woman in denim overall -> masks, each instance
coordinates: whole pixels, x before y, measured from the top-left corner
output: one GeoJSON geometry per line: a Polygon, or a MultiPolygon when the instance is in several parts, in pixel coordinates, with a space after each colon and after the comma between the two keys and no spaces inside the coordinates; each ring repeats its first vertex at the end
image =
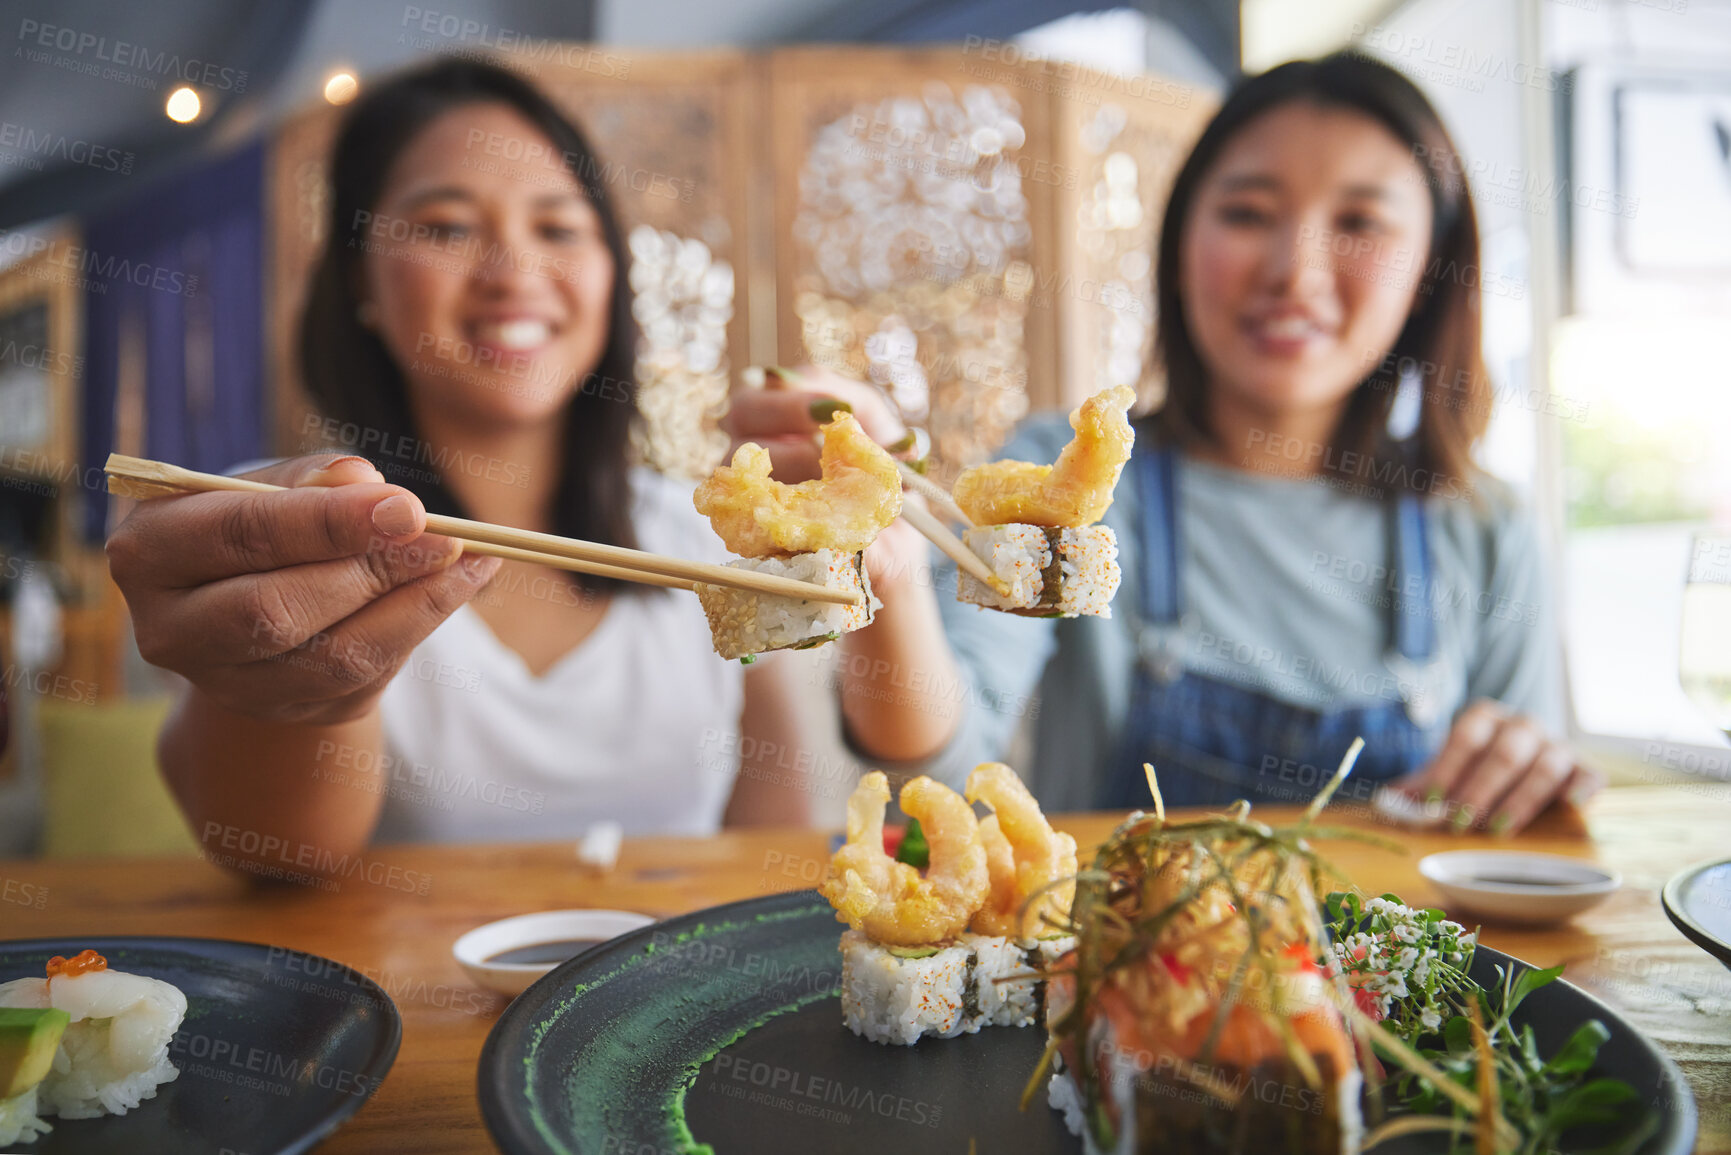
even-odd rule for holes
{"type": "MultiPolygon", "coordinates": [[[[866,757],[958,782],[978,759],[1004,757],[1025,703],[1039,703],[1029,778],[1048,806],[1146,805],[1145,761],[1155,764],[1169,804],[1220,805],[1236,798],[1295,803],[1316,794],[1356,736],[1368,740],[1348,793],[1394,780],[1459,825],[1517,830],[1557,798],[1590,793],[1597,777],[1549,734],[1554,664],[1504,667],[1501,660],[1555,645],[1542,629],[1492,649],[1481,617],[1431,615],[1432,576],[1446,538],[1452,587],[1495,597],[1506,577],[1491,546],[1477,551],[1480,568],[1461,570],[1462,542],[1520,540],[1528,598],[1543,603],[1534,538],[1505,516],[1478,518],[1472,449],[1487,427],[1493,393],[1480,353],[1478,232],[1463,162],[1432,106],[1399,71],[1355,53],[1286,64],[1239,84],[1206,127],[1172,184],[1159,237],[1155,281],[1156,354],[1166,379],[1161,406],[1138,423],[1138,449],[1119,486],[1139,512],[1109,511],[1131,579],[1115,596],[1111,619],[1032,623],[946,603],[951,587],[930,575],[925,543],[892,524],[865,557],[884,611],[870,628],[843,636],[835,659],[847,736],[866,757]],[[1214,545],[1257,530],[1233,524],[1183,526],[1174,497],[1184,468],[1289,476],[1275,442],[1310,447],[1301,478],[1376,498],[1352,504],[1386,523],[1394,590],[1423,589],[1424,597],[1392,597],[1374,673],[1402,691],[1329,695],[1325,686],[1288,687],[1294,702],[1268,692],[1255,673],[1186,667],[1185,533],[1209,533],[1214,545]],[[912,686],[960,687],[926,702],[912,686]]],[[[903,430],[873,389],[816,368],[805,374],[805,391],[736,396],[730,422],[734,435],[771,441],[782,481],[814,474],[806,404],[846,399],[871,433],[888,444],[903,430]]],[[[1320,660],[1329,644],[1289,625],[1367,629],[1357,614],[1275,621],[1320,660]]],[[[1270,584],[1271,613],[1304,614],[1311,602],[1270,584]]],[[[1017,443],[1049,445],[1057,423],[1037,417],[1017,443]]],[[[1346,522],[1346,534],[1361,551],[1372,538],[1346,522]]],[[[1354,633],[1359,655],[1379,647],[1354,633]]]]}

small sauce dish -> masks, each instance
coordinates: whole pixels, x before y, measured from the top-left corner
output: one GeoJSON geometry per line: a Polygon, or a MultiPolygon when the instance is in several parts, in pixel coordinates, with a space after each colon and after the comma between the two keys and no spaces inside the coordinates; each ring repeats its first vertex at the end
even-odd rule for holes
{"type": "Polygon", "coordinates": [[[1619,873],[1587,861],[1560,856],[1518,851],[1484,851],[1467,849],[1428,855],[1418,863],[1419,872],[1442,892],[1447,910],[1495,922],[1536,926],[1560,922],[1603,901],[1622,884],[1619,873]]]}
{"type": "Polygon", "coordinates": [[[475,983],[513,997],[563,962],[589,948],[658,921],[647,915],[619,910],[581,909],[525,914],[486,924],[462,935],[453,946],[453,956],[475,983]]]}

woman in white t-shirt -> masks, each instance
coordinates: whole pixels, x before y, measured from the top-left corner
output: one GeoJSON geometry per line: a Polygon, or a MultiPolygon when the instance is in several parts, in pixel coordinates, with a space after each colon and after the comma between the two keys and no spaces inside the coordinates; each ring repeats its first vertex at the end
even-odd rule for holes
{"type": "Polygon", "coordinates": [[[199,837],[223,861],[254,871],[316,868],[380,839],[504,840],[576,837],[593,821],[616,819],[630,832],[707,833],[727,821],[803,821],[805,795],[784,781],[736,775],[741,744],[796,749],[776,662],[746,671],[715,658],[698,601],[687,594],[460,554],[459,542],[422,534],[428,510],[686,557],[712,557],[721,547],[690,504],[691,487],[630,464],[635,339],[627,253],[596,160],[578,130],[534,87],[497,66],[449,60],[397,77],[368,93],[350,110],[333,152],[327,238],[301,323],[302,371],[332,437],[357,455],[295,457],[247,475],[292,488],[286,494],[199,494],[141,503],[108,542],[113,574],[129,601],[142,655],[190,682],[158,745],[164,774],[199,837]]]}

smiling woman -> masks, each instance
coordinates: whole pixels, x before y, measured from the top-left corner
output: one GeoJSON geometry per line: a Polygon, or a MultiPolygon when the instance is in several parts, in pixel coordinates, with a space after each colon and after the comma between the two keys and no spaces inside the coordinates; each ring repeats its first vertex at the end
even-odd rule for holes
{"type": "MultiPolygon", "coordinates": [[[[635,545],[624,494],[636,338],[623,241],[603,183],[578,180],[601,169],[580,131],[528,84],[499,69],[449,61],[371,92],[350,114],[334,154],[330,242],[316,271],[301,328],[302,378],[325,414],[371,429],[438,444],[467,443],[455,429],[485,431],[503,460],[523,459],[510,438],[562,439],[558,476],[530,480],[552,504],[550,532],[616,545],[635,545]]],[[[457,469],[415,489],[430,512],[461,514],[477,477],[457,469]]],[[[618,588],[611,578],[575,578],[586,590],[618,588]]]]}
{"type": "MultiPolygon", "coordinates": [[[[424,535],[427,513],[441,513],[687,558],[719,560],[720,548],[691,504],[691,487],[630,463],[636,336],[623,240],[604,186],[584,178],[604,171],[577,128],[531,85],[499,66],[445,60],[374,86],[350,108],[333,152],[327,239],[301,322],[302,374],[326,421],[367,433],[360,443],[405,447],[419,465],[390,487],[365,458],[299,457],[248,475],[289,488],[287,493],[199,493],[140,504],[108,543],[113,571],[130,604],[142,654],[191,682],[159,745],[165,775],[196,830],[242,830],[258,844],[302,846],[339,859],[372,839],[507,840],[574,838],[593,822],[617,822],[628,832],[709,833],[722,822],[803,819],[806,793],[737,774],[742,734],[775,749],[799,748],[783,703],[783,671],[770,662],[746,675],[709,654],[709,630],[696,598],[512,561],[460,556],[456,542],[424,535]]],[[[234,867],[262,872],[271,864],[243,855],[234,867]]]]}

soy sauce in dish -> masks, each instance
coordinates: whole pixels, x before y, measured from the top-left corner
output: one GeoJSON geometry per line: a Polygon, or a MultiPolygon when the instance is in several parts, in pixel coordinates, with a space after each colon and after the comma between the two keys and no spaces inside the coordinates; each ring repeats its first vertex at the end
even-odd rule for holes
{"type": "Polygon", "coordinates": [[[514,965],[538,965],[563,963],[581,952],[601,943],[603,939],[577,939],[573,940],[561,940],[532,944],[509,949],[488,957],[485,962],[489,964],[514,965]]]}
{"type": "Polygon", "coordinates": [[[1581,885],[1587,882],[1600,881],[1596,879],[1578,880],[1556,879],[1481,874],[1473,876],[1473,881],[1483,884],[1500,885],[1512,885],[1534,887],[1565,887],[1581,885]]]}

